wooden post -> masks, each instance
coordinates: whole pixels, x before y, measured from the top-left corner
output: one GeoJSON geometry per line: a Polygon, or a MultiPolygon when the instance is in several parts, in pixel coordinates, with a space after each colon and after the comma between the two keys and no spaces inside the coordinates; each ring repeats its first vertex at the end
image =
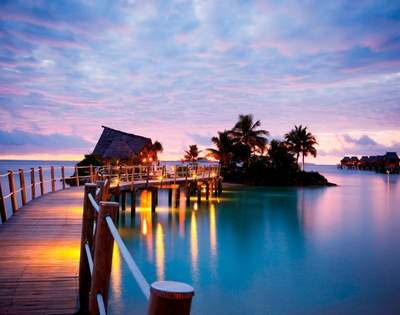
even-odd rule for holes
{"type": "Polygon", "coordinates": [[[208,180],[206,183],[206,198],[207,202],[209,200],[210,192],[210,185],[208,180]]]}
{"type": "Polygon", "coordinates": [[[186,171],[185,174],[186,172],[185,177],[185,185],[187,185],[188,175],[189,171],[189,167],[187,165],[186,167],[186,171]]]}
{"type": "Polygon", "coordinates": [[[146,189],[148,186],[149,179],[150,173],[150,167],[147,167],[147,172],[146,185],[146,189]]]}
{"type": "Polygon", "coordinates": [[[131,179],[131,185],[130,189],[132,192],[135,188],[135,185],[134,174],[135,176],[134,172],[135,168],[133,165],[131,175],[132,176],[131,179]]]}
{"type": "Polygon", "coordinates": [[[173,168],[174,172],[174,184],[176,184],[177,169],[177,168],[176,164],[173,168]]]}
{"type": "Polygon", "coordinates": [[[40,188],[41,194],[43,197],[44,193],[44,176],[43,169],[40,165],[39,168],[39,174],[40,188]]]}
{"type": "Polygon", "coordinates": [[[197,197],[197,201],[200,205],[201,201],[201,194],[202,196],[201,185],[197,183],[196,182],[197,197]]]}
{"type": "Polygon", "coordinates": [[[3,196],[2,188],[1,183],[1,179],[0,182],[0,212],[2,223],[6,222],[7,218],[7,214],[5,202],[3,196]]]}
{"type": "Polygon", "coordinates": [[[129,182],[127,181],[129,181],[129,177],[128,170],[127,166],[125,166],[125,181],[129,182]]]}
{"type": "Polygon", "coordinates": [[[51,166],[51,186],[52,192],[55,192],[55,173],[54,166],[51,166]]]}
{"type": "Polygon", "coordinates": [[[175,203],[175,207],[178,207],[179,206],[180,198],[180,185],[178,185],[176,189],[176,194],[175,203]]]}
{"type": "Polygon", "coordinates": [[[122,211],[125,211],[126,209],[126,191],[122,191],[121,193],[122,205],[122,211]]]}
{"type": "Polygon", "coordinates": [[[15,191],[14,176],[13,172],[14,171],[10,170],[8,172],[9,185],[10,193],[12,194],[11,197],[11,201],[13,214],[15,214],[16,211],[18,207],[17,198],[15,191]]]}
{"type": "Polygon", "coordinates": [[[79,170],[77,166],[75,166],[75,173],[76,177],[75,175],[76,182],[76,186],[80,186],[79,176],[79,172],[78,172],[79,170]]]}
{"type": "Polygon", "coordinates": [[[81,236],[80,260],[79,269],[79,294],[80,308],[79,313],[84,314],[88,312],[89,306],[89,295],[91,279],[91,276],[89,267],[85,248],[85,244],[89,245],[91,250],[93,246],[93,234],[94,210],[88,197],[90,192],[94,197],[96,190],[96,184],[85,184],[83,207],[82,231],[81,236]]]}
{"type": "Polygon", "coordinates": [[[96,182],[94,180],[93,165],[91,163],[89,167],[90,178],[90,182],[92,183],[96,182]]]}
{"type": "Polygon", "coordinates": [[[157,196],[158,192],[157,188],[153,187],[151,190],[151,211],[154,212],[155,212],[157,203],[157,196]]]}
{"type": "Polygon", "coordinates": [[[185,198],[186,196],[186,205],[188,206],[190,205],[191,189],[190,185],[186,185],[185,198]]]}
{"type": "Polygon", "coordinates": [[[220,177],[219,176],[217,184],[218,192],[218,196],[221,196],[222,192],[222,178],[220,177]]]}
{"type": "Polygon", "coordinates": [[[131,191],[131,216],[135,215],[136,207],[136,190],[134,189],[132,190],[131,191]]]}
{"type": "Polygon", "coordinates": [[[21,196],[22,205],[25,205],[27,202],[26,193],[26,189],[25,178],[24,169],[19,169],[19,178],[20,182],[21,196]]]}
{"type": "Polygon", "coordinates": [[[62,188],[64,191],[66,187],[65,176],[65,171],[64,166],[61,166],[61,170],[62,182],[62,188]]]}
{"type": "Polygon", "coordinates": [[[33,168],[31,168],[30,173],[31,190],[31,198],[32,200],[35,199],[36,195],[36,191],[35,174],[35,169],[33,168]]]}
{"type": "Polygon", "coordinates": [[[150,299],[149,304],[148,315],[190,315],[191,304],[192,298],[194,295],[194,288],[184,283],[169,281],[158,281],[151,284],[150,293],[150,299]]]}
{"type": "Polygon", "coordinates": [[[94,260],[94,264],[91,288],[90,293],[89,310],[92,315],[98,314],[97,294],[102,294],[105,308],[107,309],[110,278],[111,272],[113,251],[114,239],[109,229],[105,218],[109,216],[115,223],[119,205],[113,202],[100,202],[100,209],[96,225],[97,229],[95,243],[94,260]]]}
{"type": "Polygon", "coordinates": [[[168,188],[168,205],[171,206],[172,206],[173,188],[172,190],[172,188],[168,188]]]}

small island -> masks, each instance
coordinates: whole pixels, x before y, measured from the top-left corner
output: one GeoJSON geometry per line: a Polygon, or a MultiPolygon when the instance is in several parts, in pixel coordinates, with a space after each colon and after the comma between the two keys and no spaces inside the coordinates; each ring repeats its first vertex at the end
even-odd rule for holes
{"type": "Polygon", "coordinates": [[[316,157],[317,153],[316,145],[318,144],[314,135],[308,131],[307,127],[303,127],[302,125],[296,126],[284,136],[284,140],[278,140],[274,139],[268,142],[269,131],[261,129],[261,120],[255,120],[252,114],[246,115],[239,115],[239,119],[231,129],[218,132],[218,135],[211,139],[216,148],[208,148],[206,157],[219,161],[221,168],[221,174],[226,182],[238,183],[251,185],[268,186],[334,186],[326,178],[317,172],[308,172],[304,170],[304,158],[309,155],[316,157]],[[301,167],[299,165],[299,159],[301,155],[302,160],[301,167]]]}

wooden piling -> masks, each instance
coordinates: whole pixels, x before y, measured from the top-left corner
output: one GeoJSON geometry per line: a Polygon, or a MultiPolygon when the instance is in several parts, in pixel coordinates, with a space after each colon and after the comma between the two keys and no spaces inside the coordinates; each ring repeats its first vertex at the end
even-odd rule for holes
{"type": "Polygon", "coordinates": [[[1,179],[0,182],[0,212],[2,223],[6,222],[7,220],[7,214],[5,202],[3,195],[2,187],[1,183],[1,179]]]}
{"type": "Polygon", "coordinates": [[[170,281],[160,281],[152,283],[150,290],[150,299],[149,304],[148,315],[190,315],[191,304],[192,298],[194,295],[194,289],[190,286],[186,284],[178,282],[170,281]]]}
{"type": "Polygon", "coordinates": [[[206,183],[206,196],[205,196],[207,201],[209,200],[210,192],[210,185],[208,181],[206,183]]]}
{"type": "Polygon", "coordinates": [[[178,207],[179,206],[180,198],[180,186],[179,184],[176,188],[175,195],[176,193],[175,202],[175,207],[178,207]]]}
{"type": "Polygon", "coordinates": [[[151,190],[151,211],[154,212],[156,211],[157,202],[157,198],[158,192],[157,188],[154,188],[154,186],[151,190]]]}
{"type": "Polygon", "coordinates": [[[197,192],[196,190],[197,194],[197,201],[200,205],[201,201],[201,197],[202,193],[201,189],[201,185],[196,183],[196,187],[195,185],[197,192]]]}
{"type": "Polygon", "coordinates": [[[36,169],[32,168],[30,170],[30,174],[31,190],[31,198],[32,200],[35,199],[36,195],[36,191],[35,174],[35,170],[36,169]]]}
{"type": "Polygon", "coordinates": [[[115,222],[118,210],[118,204],[113,202],[100,202],[100,209],[97,221],[96,228],[97,229],[95,242],[94,263],[92,282],[90,291],[89,310],[91,315],[98,314],[97,294],[101,294],[103,298],[105,309],[107,309],[110,278],[111,273],[113,250],[114,240],[112,234],[111,234],[105,219],[107,216],[111,217],[112,221],[115,222]]]}
{"type": "Polygon", "coordinates": [[[11,201],[13,214],[15,214],[16,211],[18,207],[17,198],[15,190],[14,175],[12,170],[9,170],[8,173],[9,187],[11,195],[11,201]]]}
{"type": "Polygon", "coordinates": [[[173,189],[172,188],[168,188],[168,205],[171,206],[172,206],[173,193],[173,189]]]}
{"type": "Polygon", "coordinates": [[[79,269],[79,295],[80,307],[79,314],[86,314],[89,309],[89,295],[91,284],[91,276],[85,248],[85,244],[88,244],[91,250],[93,246],[93,233],[94,211],[88,196],[90,192],[94,196],[96,192],[96,184],[85,184],[83,207],[82,231],[81,236],[80,260],[79,269]]]}
{"type": "Polygon", "coordinates": [[[51,166],[51,186],[52,192],[55,192],[55,183],[56,185],[55,177],[55,173],[54,166],[51,166]]]}
{"type": "Polygon", "coordinates": [[[39,176],[40,186],[40,190],[42,197],[44,194],[44,176],[43,169],[40,165],[39,168],[39,176]]]}
{"type": "Polygon", "coordinates": [[[134,216],[135,215],[136,207],[136,190],[134,189],[132,190],[131,191],[131,216],[134,216]]]}
{"type": "Polygon", "coordinates": [[[21,169],[20,167],[19,171],[20,189],[21,189],[20,194],[21,192],[21,197],[22,205],[25,205],[27,202],[26,193],[26,189],[25,178],[24,169],[21,169]]]}
{"type": "Polygon", "coordinates": [[[61,170],[62,184],[62,188],[64,191],[66,187],[65,174],[65,170],[64,166],[61,166],[61,170]]]}
{"type": "Polygon", "coordinates": [[[76,177],[75,175],[76,182],[76,186],[80,186],[79,174],[79,170],[77,166],[75,166],[75,173],[76,177]]]}
{"type": "Polygon", "coordinates": [[[122,208],[122,211],[125,211],[126,209],[126,191],[122,191],[121,193],[122,205],[121,204],[122,208]]]}

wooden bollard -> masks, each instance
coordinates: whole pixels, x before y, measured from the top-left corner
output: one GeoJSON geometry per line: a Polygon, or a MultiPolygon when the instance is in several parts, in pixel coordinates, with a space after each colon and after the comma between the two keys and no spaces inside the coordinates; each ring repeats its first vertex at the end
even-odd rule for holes
{"type": "Polygon", "coordinates": [[[39,168],[39,176],[40,186],[40,190],[42,197],[44,194],[44,176],[43,169],[40,165],[39,168]]]}
{"type": "Polygon", "coordinates": [[[76,177],[75,175],[76,182],[76,186],[80,186],[79,174],[79,170],[77,166],[75,166],[75,173],[76,177]]]}
{"type": "Polygon", "coordinates": [[[94,266],[90,293],[89,310],[91,315],[99,314],[97,302],[97,294],[102,294],[105,308],[107,309],[110,278],[111,272],[113,251],[114,239],[109,229],[105,219],[107,216],[111,217],[112,221],[115,222],[119,205],[114,202],[101,202],[96,227],[95,251],[94,252],[94,266]]]}
{"type": "Polygon", "coordinates": [[[3,223],[7,220],[7,213],[6,208],[5,201],[3,197],[3,193],[1,183],[1,179],[0,181],[0,211],[1,219],[3,223]]]}
{"type": "Polygon", "coordinates": [[[35,199],[36,195],[36,191],[35,174],[35,170],[36,169],[32,168],[30,170],[30,174],[31,190],[31,198],[32,200],[35,199]]]}
{"type": "Polygon", "coordinates": [[[14,171],[10,170],[8,172],[9,185],[10,193],[12,194],[11,197],[11,201],[13,214],[15,213],[18,207],[17,198],[15,191],[14,176],[13,172],[14,171]]]}
{"type": "Polygon", "coordinates": [[[193,287],[184,283],[171,281],[158,281],[151,284],[150,293],[150,299],[149,304],[148,315],[189,315],[191,308],[191,302],[194,295],[194,291],[193,287]]]}
{"type": "Polygon", "coordinates": [[[65,170],[64,166],[61,166],[61,170],[62,186],[63,191],[66,187],[65,174],[65,170]]]}
{"type": "Polygon", "coordinates": [[[95,215],[94,210],[88,197],[90,192],[94,197],[96,190],[96,184],[85,184],[83,207],[82,229],[81,238],[80,258],[79,271],[79,294],[80,308],[79,313],[84,314],[88,312],[89,306],[89,295],[91,284],[91,276],[86,254],[85,246],[86,242],[92,250],[93,244],[93,224],[95,215]]]}
{"type": "Polygon", "coordinates": [[[51,166],[51,186],[52,192],[55,192],[55,187],[56,189],[55,184],[56,184],[55,177],[55,171],[54,166],[51,166]]]}
{"type": "Polygon", "coordinates": [[[21,192],[21,197],[22,205],[25,205],[27,202],[26,193],[26,189],[25,178],[24,169],[19,169],[20,188],[21,189],[20,194],[21,192]]]}

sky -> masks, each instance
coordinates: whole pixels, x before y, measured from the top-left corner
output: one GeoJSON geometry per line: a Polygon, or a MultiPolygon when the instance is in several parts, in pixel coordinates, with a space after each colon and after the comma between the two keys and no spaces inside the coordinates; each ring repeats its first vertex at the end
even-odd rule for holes
{"type": "Polygon", "coordinates": [[[80,159],[84,154],[91,153],[104,125],[161,141],[164,147],[163,159],[178,159],[189,144],[197,144],[203,149],[211,146],[210,138],[219,131],[232,128],[239,114],[252,113],[271,134],[269,139],[280,139],[295,125],[304,124],[316,136],[319,143],[317,159],[306,159],[314,163],[337,163],[343,155],[373,155],[393,151],[400,152],[400,1],[236,1],[232,0],[206,1],[194,0],[96,1],[92,0],[72,1],[8,1],[0,0],[0,159],[80,159]]]}

